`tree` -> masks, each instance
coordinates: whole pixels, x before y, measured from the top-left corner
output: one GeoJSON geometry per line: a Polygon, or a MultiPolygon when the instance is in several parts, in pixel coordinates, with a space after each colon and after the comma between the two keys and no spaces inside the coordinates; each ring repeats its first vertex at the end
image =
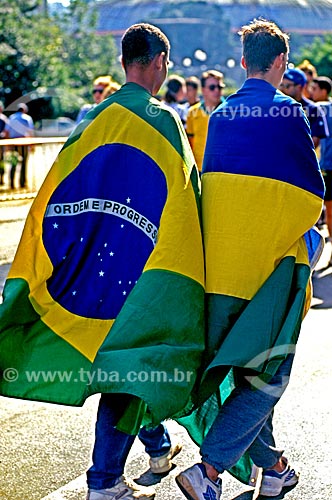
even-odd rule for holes
{"type": "Polygon", "coordinates": [[[330,77],[332,79],[332,34],[328,34],[322,38],[316,37],[312,44],[304,46],[300,52],[296,62],[298,65],[302,60],[307,59],[316,67],[318,74],[330,77]]]}
{"type": "MultiPolygon", "coordinates": [[[[54,96],[54,92],[49,93],[46,89],[55,89],[58,96],[58,103],[53,105],[53,112],[64,113],[74,115],[82,103],[82,99],[88,96],[91,80],[99,75],[112,73],[119,77],[121,71],[116,56],[116,49],[111,35],[102,37],[95,34],[96,19],[93,7],[80,0],[72,0],[69,8],[61,15],[51,17],[43,7],[45,0],[1,0],[0,11],[0,64],[1,68],[0,97],[7,105],[23,95],[35,92],[35,97],[43,97],[44,103],[51,98],[50,94],[54,96]]],[[[40,101],[37,107],[31,102],[30,112],[35,106],[40,112],[40,101]]],[[[35,119],[39,119],[37,109],[33,113],[35,119]]]]}

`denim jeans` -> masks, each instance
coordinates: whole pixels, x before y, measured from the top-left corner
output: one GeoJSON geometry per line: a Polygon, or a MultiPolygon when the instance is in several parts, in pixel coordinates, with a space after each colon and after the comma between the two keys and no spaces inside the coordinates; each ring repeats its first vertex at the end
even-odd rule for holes
{"type": "MultiPolygon", "coordinates": [[[[87,472],[87,479],[88,487],[92,489],[100,489],[111,488],[116,482],[119,477],[123,475],[124,471],[125,463],[136,436],[126,434],[118,430],[114,427],[123,413],[131,397],[130,395],[118,394],[102,394],[100,399],[95,430],[95,440],[92,458],[93,465],[87,472]]],[[[152,457],[160,456],[168,452],[171,447],[170,435],[162,422],[157,427],[153,429],[142,427],[138,436],[144,445],[147,453],[152,457]]]]}
{"type": "Polygon", "coordinates": [[[272,420],[274,407],[279,400],[287,386],[294,356],[290,353],[283,362],[267,386],[260,388],[252,387],[246,371],[242,369],[236,369],[236,373],[239,384],[226,401],[220,410],[201,447],[202,460],[213,466],[221,473],[234,465],[247,450],[253,461],[258,467],[269,468],[276,464],[284,451],[276,449],[273,434],[272,420]]]}

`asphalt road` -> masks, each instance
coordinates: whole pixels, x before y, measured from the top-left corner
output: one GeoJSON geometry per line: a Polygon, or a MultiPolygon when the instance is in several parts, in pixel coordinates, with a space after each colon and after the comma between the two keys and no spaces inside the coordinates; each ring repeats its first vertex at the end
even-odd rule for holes
{"type": "MultiPolygon", "coordinates": [[[[82,409],[0,397],[0,500],[84,500],[86,493],[84,473],[90,462],[98,395],[88,399],[82,409]]],[[[314,276],[314,293],[313,306],[304,320],[289,388],[276,408],[275,419],[275,433],[278,446],[285,448],[285,454],[301,472],[300,482],[297,487],[276,498],[286,498],[290,500],[332,500],[332,401],[331,392],[332,370],[331,358],[332,350],[332,268],[324,269],[331,249],[327,247],[314,276]]],[[[2,286],[15,251],[29,206],[29,202],[21,203],[11,202],[10,206],[0,203],[0,285],[2,286]]],[[[199,457],[198,449],[179,425],[171,421],[169,425],[172,437],[183,440],[184,449],[175,459],[176,466],[168,476],[156,483],[156,500],[184,500],[173,480],[178,471],[196,462],[199,457]]],[[[126,471],[128,477],[151,481],[151,476],[147,471],[147,458],[138,440],[133,447],[128,460],[126,471]]],[[[223,477],[223,500],[252,500],[258,498],[254,491],[225,473],[223,477]]]]}

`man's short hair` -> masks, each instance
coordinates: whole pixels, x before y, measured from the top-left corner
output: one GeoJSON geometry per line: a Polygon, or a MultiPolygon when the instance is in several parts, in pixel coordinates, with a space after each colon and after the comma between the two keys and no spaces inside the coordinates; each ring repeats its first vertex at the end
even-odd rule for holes
{"type": "Polygon", "coordinates": [[[318,85],[321,90],[326,90],[327,94],[330,94],[332,89],[332,82],[330,78],[326,76],[321,76],[313,79],[312,81],[318,85]]]}
{"type": "Polygon", "coordinates": [[[138,64],[142,66],[147,66],[153,59],[157,55],[163,52],[168,56],[170,49],[170,44],[165,34],[158,28],[152,25],[144,23],[136,24],[127,29],[122,38],[122,54],[123,64],[125,68],[130,65],[134,64],[138,64]]]}
{"type": "Polygon", "coordinates": [[[185,81],[186,86],[192,87],[193,88],[197,90],[199,89],[200,85],[200,79],[195,76],[190,76],[186,78],[185,81]]]}
{"type": "Polygon", "coordinates": [[[111,84],[113,81],[112,77],[109,75],[104,75],[97,77],[93,82],[93,86],[98,86],[105,87],[111,84]]]}
{"type": "Polygon", "coordinates": [[[270,69],[276,57],[282,53],[287,54],[289,51],[289,36],[280,29],[275,23],[262,19],[256,19],[248,25],[243,26],[240,32],[243,48],[243,54],[247,69],[247,74],[265,73],[270,69]]]}
{"type": "Polygon", "coordinates": [[[201,76],[201,86],[204,87],[205,87],[206,80],[211,77],[216,79],[222,87],[225,87],[225,84],[223,82],[224,77],[223,73],[220,72],[215,70],[206,70],[208,71],[204,71],[201,76]]]}
{"type": "Polygon", "coordinates": [[[24,113],[28,113],[28,106],[24,103],[19,103],[17,106],[17,110],[20,110],[24,112],[24,113]]]}
{"type": "Polygon", "coordinates": [[[170,103],[175,102],[177,102],[176,94],[180,91],[179,90],[185,86],[185,79],[179,75],[173,75],[169,77],[169,78],[166,85],[167,87],[165,98],[166,102],[170,103]]]}
{"type": "Polygon", "coordinates": [[[303,88],[305,86],[307,82],[307,78],[304,72],[298,68],[290,68],[285,71],[283,78],[289,80],[295,84],[293,85],[299,85],[303,88]]]}
{"type": "Polygon", "coordinates": [[[313,77],[317,77],[317,71],[314,65],[311,64],[309,60],[305,59],[298,66],[298,68],[302,70],[306,75],[313,77]]]}

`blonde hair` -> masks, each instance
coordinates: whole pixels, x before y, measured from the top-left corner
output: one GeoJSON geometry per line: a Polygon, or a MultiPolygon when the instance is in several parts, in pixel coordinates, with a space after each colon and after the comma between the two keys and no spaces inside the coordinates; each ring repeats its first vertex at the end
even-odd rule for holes
{"type": "Polygon", "coordinates": [[[105,87],[102,93],[102,100],[106,99],[108,97],[118,90],[120,89],[121,85],[114,81],[113,80],[110,84],[105,87]]]}
{"type": "Polygon", "coordinates": [[[305,74],[315,78],[317,77],[317,71],[315,67],[309,60],[306,59],[302,61],[297,67],[302,70],[305,74]]]}
{"type": "Polygon", "coordinates": [[[97,86],[99,85],[105,87],[111,84],[113,81],[112,77],[109,75],[103,75],[105,76],[100,76],[96,78],[93,82],[93,86],[97,86]]]}

